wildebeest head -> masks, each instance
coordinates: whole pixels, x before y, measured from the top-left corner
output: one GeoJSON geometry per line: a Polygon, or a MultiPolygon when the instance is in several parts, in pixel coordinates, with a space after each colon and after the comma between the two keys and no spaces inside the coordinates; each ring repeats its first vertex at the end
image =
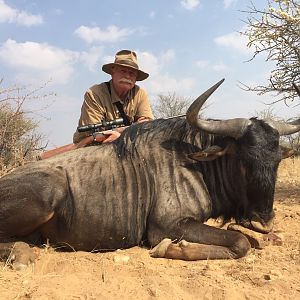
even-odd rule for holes
{"type": "Polygon", "coordinates": [[[187,114],[187,121],[194,128],[211,134],[229,137],[227,146],[223,148],[215,147],[190,155],[191,158],[200,161],[211,160],[226,154],[235,155],[240,164],[241,173],[243,174],[245,185],[245,195],[248,206],[248,210],[240,213],[241,219],[236,221],[243,223],[246,226],[261,232],[267,232],[272,228],[274,215],[273,208],[275,185],[278,166],[285,153],[279,143],[279,139],[280,135],[288,135],[300,131],[300,119],[289,123],[275,121],[273,120],[260,120],[256,118],[247,119],[243,118],[224,120],[205,120],[200,118],[199,112],[203,104],[208,98],[220,85],[225,80],[223,79],[197,98],[189,108],[187,114]]]}

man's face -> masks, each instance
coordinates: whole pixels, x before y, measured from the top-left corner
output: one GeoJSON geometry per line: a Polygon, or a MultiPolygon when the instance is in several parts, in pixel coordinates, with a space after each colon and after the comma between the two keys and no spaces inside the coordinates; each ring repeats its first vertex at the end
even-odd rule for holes
{"type": "Polygon", "coordinates": [[[123,66],[119,66],[117,65],[113,67],[112,72],[111,74],[114,87],[117,91],[126,92],[133,88],[135,84],[137,76],[138,71],[134,69],[123,66]]]}

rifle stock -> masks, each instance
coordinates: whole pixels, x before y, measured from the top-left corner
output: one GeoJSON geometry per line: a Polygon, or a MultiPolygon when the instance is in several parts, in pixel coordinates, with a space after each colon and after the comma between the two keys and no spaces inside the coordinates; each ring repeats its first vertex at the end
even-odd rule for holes
{"type": "Polygon", "coordinates": [[[72,143],[73,144],[69,144],[50,150],[46,151],[40,154],[40,159],[46,159],[59,154],[76,149],[76,144],[72,143]]]}
{"type": "Polygon", "coordinates": [[[88,136],[83,139],[78,143],[74,144],[76,143],[69,144],[43,152],[40,156],[40,159],[46,159],[62,153],[63,153],[80,148],[84,147],[93,143],[94,142],[103,142],[107,137],[107,136],[101,133],[98,133],[94,135],[96,136],[88,136]]]}
{"type": "MultiPolygon", "coordinates": [[[[75,143],[69,144],[50,150],[44,152],[40,155],[40,159],[46,159],[54,156],[59,154],[74,150],[91,144],[94,142],[100,143],[106,140],[109,136],[100,132],[95,131],[102,126],[107,126],[106,130],[112,127],[110,130],[116,131],[122,133],[128,126],[115,127],[123,124],[123,120],[124,119],[120,118],[112,121],[98,123],[96,124],[92,124],[84,126],[78,128],[78,131],[82,132],[87,131],[92,131],[92,134],[82,139],[79,143],[75,143]]],[[[150,119],[146,119],[141,121],[137,121],[137,123],[148,121],[150,119]]],[[[182,117],[186,115],[178,115],[180,116],[169,117],[172,118],[182,117]]]]}

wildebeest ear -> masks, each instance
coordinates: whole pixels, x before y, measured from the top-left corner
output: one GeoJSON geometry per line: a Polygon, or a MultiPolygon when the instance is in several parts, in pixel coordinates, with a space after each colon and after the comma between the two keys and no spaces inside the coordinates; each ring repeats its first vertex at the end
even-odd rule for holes
{"type": "Polygon", "coordinates": [[[290,157],[295,154],[295,151],[293,149],[280,145],[281,151],[282,159],[286,159],[286,158],[290,157]]]}
{"type": "Polygon", "coordinates": [[[216,159],[225,155],[231,155],[235,154],[235,145],[232,143],[230,143],[225,146],[226,147],[222,147],[215,145],[211,146],[201,151],[196,152],[188,155],[188,157],[194,160],[201,161],[210,161],[216,159]]]}

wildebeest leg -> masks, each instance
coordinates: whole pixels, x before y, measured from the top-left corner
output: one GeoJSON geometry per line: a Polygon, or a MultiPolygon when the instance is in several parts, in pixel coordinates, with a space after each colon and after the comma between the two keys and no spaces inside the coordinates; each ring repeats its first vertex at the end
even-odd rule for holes
{"type": "Polygon", "coordinates": [[[9,243],[0,243],[0,259],[8,262],[8,265],[12,265],[15,270],[25,270],[29,263],[33,263],[36,259],[37,255],[34,251],[27,243],[21,242],[13,242],[9,243]]]}
{"type": "Polygon", "coordinates": [[[8,209],[3,208],[3,213],[2,211],[3,218],[0,218],[0,242],[0,256],[2,260],[9,260],[10,265],[17,270],[24,270],[27,266],[35,261],[36,255],[33,248],[31,248],[27,242],[31,242],[31,236],[34,236],[34,232],[38,232],[39,227],[43,224],[47,223],[53,216],[55,212],[44,211],[45,207],[38,205],[40,202],[34,201],[27,204],[28,209],[22,210],[15,209],[14,213],[8,209]]]}
{"type": "Polygon", "coordinates": [[[67,209],[68,190],[64,173],[57,169],[55,170],[49,170],[23,174],[10,174],[6,177],[1,178],[0,183],[0,240],[2,248],[2,254],[7,256],[12,249],[13,265],[28,264],[34,259],[34,254],[29,245],[18,241],[28,242],[32,242],[31,238],[36,233],[38,236],[40,229],[57,215],[63,219],[63,214],[67,209]]]}
{"type": "MultiPolygon", "coordinates": [[[[24,270],[30,264],[34,262],[37,256],[34,250],[27,242],[33,242],[32,237],[37,238],[33,233],[35,230],[38,236],[38,228],[52,218],[55,212],[43,212],[41,207],[40,209],[34,205],[36,203],[30,203],[31,205],[30,209],[22,211],[15,211],[14,218],[9,218],[0,220],[0,241],[3,241],[0,244],[0,259],[8,261],[10,266],[17,270],[24,270]]],[[[3,209],[3,214],[6,218],[9,214],[5,214],[8,210],[3,209]]]]}
{"type": "Polygon", "coordinates": [[[275,232],[261,233],[253,230],[243,226],[243,225],[238,224],[234,223],[231,223],[227,226],[227,230],[231,230],[240,232],[246,236],[250,243],[252,248],[261,249],[263,249],[266,245],[270,244],[275,245],[282,245],[282,241],[281,237],[274,233],[275,232]]]}
{"type": "Polygon", "coordinates": [[[238,258],[233,256],[230,250],[225,247],[213,245],[207,245],[195,243],[188,242],[182,239],[179,243],[172,243],[171,239],[163,239],[157,246],[150,250],[151,257],[158,258],[178,259],[188,261],[200,260],[209,259],[215,259],[238,258]]]}
{"type": "Polygon", "coordinates": [[[213,227],[207,225],[191,219],[186,219],[173,228],[163,235],[175,240],[179,240],[183,239],[188,241],[189,243],[184,242],[184,243],[173,244],[170,239],[164,241],[151,251],[151,256],[156,257],[163,257],[175,259],[191,260],[214,259],[220,259],[239,258],[245,256],[251,247],[247,238],[239,232],[229,231],[213,227]]]}

